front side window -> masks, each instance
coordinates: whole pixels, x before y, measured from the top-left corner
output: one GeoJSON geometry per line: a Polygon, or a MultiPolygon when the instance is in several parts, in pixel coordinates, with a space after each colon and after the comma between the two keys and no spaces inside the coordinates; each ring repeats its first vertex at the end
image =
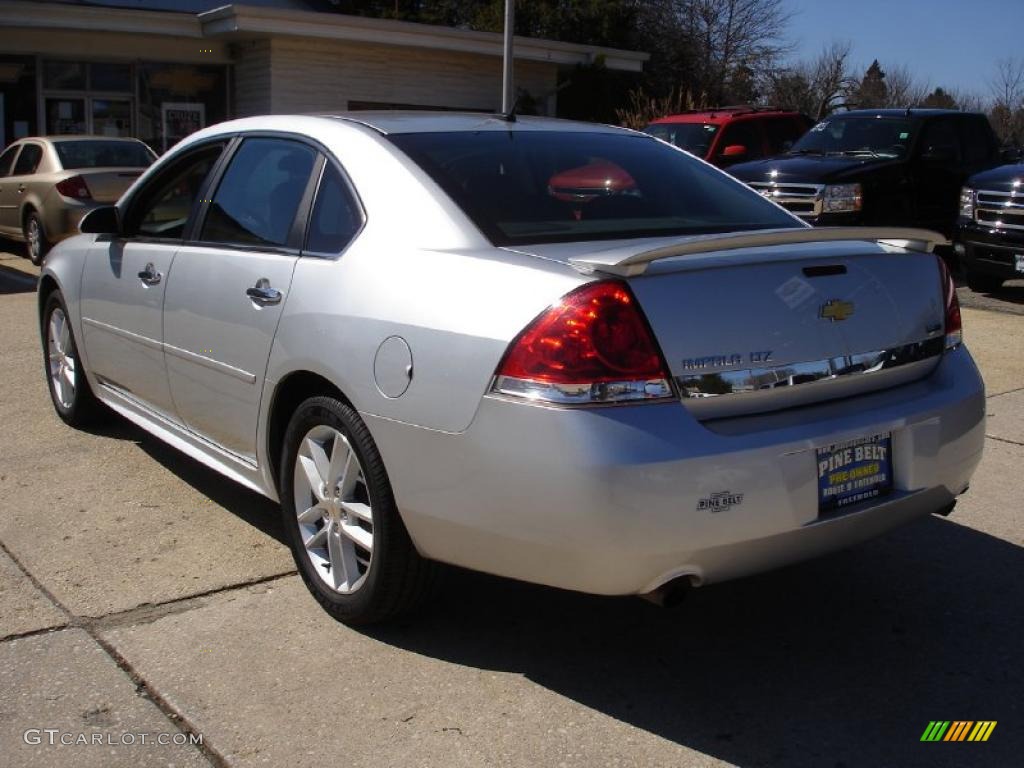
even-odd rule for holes
{"type": "Polygon", "coordinates": [[[726,127],[717,150],[720,156],[725,160],[744,161],[756,159],[764,156],[761,135],[757,121],[748,120],[734,123],[726,127]],[[741,152],[737,149],[732,149],[738,154],[730,155],[728,150],[741,146],[745,151],[741,152]]]}
{"type": "Polygon", "coordinates": [[[864,157],[905,157],[913,137],[913,125],[911,119],[869,116],[842,117],[833,116],[816,124],[794,144],[791,150],[791,154],[844,155],[864,157]]]}
{"type": "Polygon", "coordinates": [[[96,140],[63,140],[54,142],[61,165],[64,170],[104,167],[120,167],[143,168],[148,167],[156,157],[144,144],[134,141],[96,140]]]}
{"type": "Polygon", "coordinates": [[[764,126],[767,142],[769,155],[777,155],[789,150],[805,131],[804,126],[798,118],[784,117],[766,119],[764,126]]]}
{"type": "Polygon", "coordinates": [[[148,183],[138,194],[139,203],[132,208],[127,216],[126,229],[127,233],[150,237],[177,239],[183,238],[187,222],[206,180],[223,150],[223,145],[219,144],[199,149],[189,153],[148,183]]]}
{"type": "Polygon", "coordinates": [[[922,135],[922,152],[924,156],[946,161],[958,161],[960,157],[960,140],[955,123],[950,118],[940,118],[929,122],[922,135]]]}
{"type": "Polygon", "coordinates": [[[317,253],[337,253],[344,249],[357,233],[362,225],[362,212],[340,173],[329,161],[325,167],[310,218],[307,239],[306,250],[317,253]]]}
{"type": "Polygon", "coordinates": [[[36,170],[42,157],[42,148],[36,144],[25,144],[20,154],[14,167],[12,175],[17,176],[33,174],[36,170]]]}
{"type": "Polygon", "coordinates": [[[483,131],[399,134],[388,137],[427,172],[495,245],[582,241],[710,233],[801,226],[793,218],[746,187],[684,153],[639,134],[550,131],[483,131]]]}
{"type": "Polygon", "coordinates": [[[212,200],[200,237],[204,241],[269,246],[283,246],[287,244],[299,205],[303,197],[316,157],[316,151],[302,143],[281,138],[247,138],[233,157],[212,200]]]}
{"type": "Polygon", "coordinates": [[[706,157],[709,151],[713,140],[718,130],[718,126],[713,124],[691,123],[660,123],[650,125],[643,131],[702,158],[706,157]]]}

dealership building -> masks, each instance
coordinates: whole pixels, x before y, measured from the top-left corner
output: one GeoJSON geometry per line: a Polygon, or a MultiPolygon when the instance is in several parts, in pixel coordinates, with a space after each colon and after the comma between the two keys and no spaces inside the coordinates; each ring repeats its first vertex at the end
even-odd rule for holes
{"type": "MultiPolygon", "coordinates": [[[[160,153],[193,130],[228,118],[259,114],[396,108],[495,111],[501,104],[502,37],[498,34],[344,15],[331,11],[332,2],[251,2],[242,5],[198,0],[135,0],[75,2],[0,0],[0,146],[25,135],[81,133],[140,137],[160,153]]],[[[515,84],[527,93],[541,112],[554,114],[560,70],[600,61],[611,70],[641,72],[647,54],[528,38],[515,38],[515,84]]]]}

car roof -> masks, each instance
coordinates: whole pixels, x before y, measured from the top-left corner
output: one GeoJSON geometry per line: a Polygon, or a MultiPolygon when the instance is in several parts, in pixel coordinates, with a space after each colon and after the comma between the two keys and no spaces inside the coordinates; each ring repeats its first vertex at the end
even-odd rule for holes
{"type": "Polygon", "coordinates": [[[722,125],[730,122],[768,117],[802,117],[800,112],[770,108],[738,107],[725,107],[713,110],[693,111],[666,116],[652,121],[652,124],[691,123],[708,123],[718,125],[722,125]]]}
{"type": "Polygon", "coordinates": [[[440,132],[519,131],[545,131],[607,133],[631,133],[626,129],[606,125],[545,117],[517,116],[513,122],[501,115],[467,112],[391,111],[357,111],[314,115],[333,120],[341,120],[358,123],[385,135],[394,134],[440,132]]]}
{"type": "Polygon", "coordinates": [[[979,113],[970,113],[952,109],[926,108],[881,108],[879,109],[863,109],[851,110],[844,112],[835,113],[830,117],[925,117],[945,115],[977,114],[979,113]]]}
{"type": "Polygon", "coordinates": [[[76,141],[120,141],[140,143],[145,143],[138,139],[133,137],[114,137],[83,134],[60,134],[62,135],[42,136],[33,136],[23,137],[11,142],[13,144],[18,142],[35,141],[54,143],[73,140],[76,141]]]}

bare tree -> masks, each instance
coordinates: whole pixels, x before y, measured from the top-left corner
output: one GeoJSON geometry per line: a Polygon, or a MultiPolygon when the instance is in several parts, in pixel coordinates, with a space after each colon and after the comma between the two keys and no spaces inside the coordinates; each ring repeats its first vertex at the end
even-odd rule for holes
{"type": "Polygon", "coordinates": [[[993,127],[1004,142],[1020,145],[1024,137],[1024,59],[1004,58],[996,62],[996,73],[990,84],[994,102],[990,114],[993,127]]]}
{"type": "Polygon", "coordinates": [[[825,47],[812,63],[811,73],[811,81],[816,107],[813,116],[820,120],[837,109],[848,97],[852,90],[856,88],[857,82],[850,70],[849,61],[852,45],[849,41],[834,41],[825,47]]]}
{"type": "Polygon", "coordinates": [[[754,77],[775,69],[779,59],[791,49],[783,38],[791,16],[783,0],[673,0],[671,6],[683,32],[694,48],[697,71],[693,90],[707,93],[712,102],[721,102],[727,95],[730,82],[741,68],[746,68],[754,77]]]}
{"type": "Polygon", "coordinates": [[[887,106],[898,108],[917,106],[923,103],[930,93],[930,84],[926,81],[917,79],[906,64],[901,64],[889,67],[886,76],[888,90],[887,97],[887,106]]]}

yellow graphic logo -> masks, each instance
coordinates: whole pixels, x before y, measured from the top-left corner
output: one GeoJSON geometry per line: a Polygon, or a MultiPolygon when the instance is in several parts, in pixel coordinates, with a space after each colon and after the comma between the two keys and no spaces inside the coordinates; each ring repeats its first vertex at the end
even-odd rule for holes
{"type": "Polygon", "coordinates": [[[854,314],[855,308],[853,303],[834,299],[828,301],[820,307],[819,316],[822,319],[826,319],[832,322],[837,322],[845,320],[854,314]]]}
{"type": "Polygon", "coordinates": [[[953,741],[957,742],[970,741],[988,741],[998,721],[930,721],[919,741],[953,741]]]}

